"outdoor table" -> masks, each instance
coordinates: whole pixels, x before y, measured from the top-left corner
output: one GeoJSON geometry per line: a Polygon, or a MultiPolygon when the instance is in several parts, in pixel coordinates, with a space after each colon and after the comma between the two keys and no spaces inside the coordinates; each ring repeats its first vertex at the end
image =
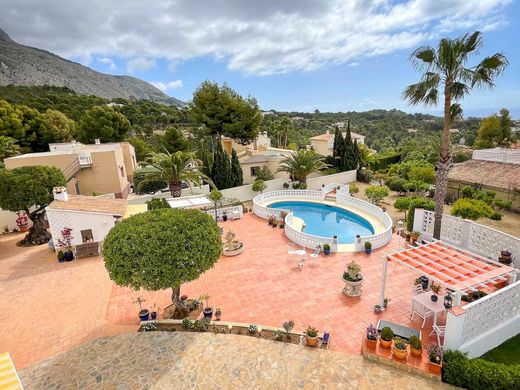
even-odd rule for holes
{"type": "Polygon", "coordinates": [[[393,330],[394,335],[399,337],[407,341],[408,341],[411,336],[416,336],[421,340],[421,331],[416,329],[397,324],[383,320],[379,320],[377,324],[378,334],[384,327],[388,327],[393,330]]]}
{"type": "Polygon", "coordinates": [[[437,325],[437,317],[438,313],[442,313],[446,310],[443,300],[439,299],[435,303],[431,299],[432,292],[429,291],[413,296],[413,302],[422,306],[434,314],[433,323],[437,325]]]}

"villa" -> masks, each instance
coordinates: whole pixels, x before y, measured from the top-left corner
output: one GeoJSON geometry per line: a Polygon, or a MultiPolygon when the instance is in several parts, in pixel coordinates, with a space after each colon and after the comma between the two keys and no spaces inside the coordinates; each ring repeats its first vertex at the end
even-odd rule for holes
{"type": "MultiPolygon", "coordinates": [[[[334,132],[327,131],[326,133],[316,136],[310,138],[312,148],[315,152],[324,156],[332,156],[333,147],[334,141],[334,132]]],[[[365,136],[352,132],[351,137],[352,141],[356,140],[358,144],[365,144],[365,136]]],[[[341,134],[345,137],[346,135],[346,131],[341,134]]]]}

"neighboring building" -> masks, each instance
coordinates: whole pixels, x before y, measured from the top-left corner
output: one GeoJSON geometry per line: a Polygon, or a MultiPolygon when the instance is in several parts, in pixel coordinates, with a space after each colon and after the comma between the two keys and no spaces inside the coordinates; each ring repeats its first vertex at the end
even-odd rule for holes
{"type": "Polygon", "coordinates": [[[50,151],[46,152],[25,154],[5,159],[4,162],[7,169],[12,169],[25,166],[47,165],[59,168],[63,173],[67,181],[67,191],[71,194],[85,195],[113,193],[118,198],[126,198],[130,191],[132,176],[137,164],[133,146],[128,142],[86,145],[74,141],[67,143],[49,144],[50,151]]]}
{"type": "Polygon", "coordinates": [[[62,236],[62,230],[65,228],[72,228],[72,244],[79,256],[92,255],[99,254],[100,243],[102,243],[110,230],[124,215],[126,210],[127,204],[126,200],[110,198],[105,196],[92,196],[68,195],[67,191],[65,187],[57,187],[53,189],[54,199],[46,208],[46,213],[53,241],[58,251],[57,243],[62,236]]]}
{"type": "MultiPolygon", "coordinates": [[[[332,155],[333,148],[334,142],[334,133],[327,131],[326,133],[316,136],[310,138],[312,148],[315,152],[324,156],[328,156],[332,155]]],[[[352,141],[357,140],[357,144],[364,144],[365,136],[355,133],[351,132],[351,137],[352,141]]],[[[346,131],[341,134],[345,137],[346,135],[346,131]]]]}
{"type": "Polygon", "coordinates": [[[516,149],[509,149],[493,148],[495,149],[478,150],[474,150],[472,159],[458,164],[454,164],[449,172],[448,179],[448,198],[455,199],[460,196],[460,191],[463,186],[468,185],[481,189],[494,191],[499,199],[511,200],[515,209],[520,209],[520,197],[515,196],[515,189],[520,189],[520,150],[516,149]]]}
{"type": "Polygon", "coordinates": [[[453,128],[449,129],[449,132],[452,133],[459,133],[460,131],[460,129],[456,128],[453,128]]]}
{"type": "Polygon", "coordinates": [[[418,129],[416,128],[408,128],[407,131],[409,133],[417,133],[418,131],[418,129]]]}

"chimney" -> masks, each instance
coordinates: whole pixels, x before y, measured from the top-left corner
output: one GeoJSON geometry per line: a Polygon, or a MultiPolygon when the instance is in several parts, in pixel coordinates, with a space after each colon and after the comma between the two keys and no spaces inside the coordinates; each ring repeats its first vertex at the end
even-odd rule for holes
{"type": "Polygon", "coordinates": [[[100,139],[95,139],[95,143],[96,145],[100,145],[101,144],[100,139]]]}
{"type": "Polygon", "coordinates": [[[68,201],[68,195],[67,191],[65,187],[54,187],[53,190],[53,195],[55,200],[64,201],[68,201]]]}

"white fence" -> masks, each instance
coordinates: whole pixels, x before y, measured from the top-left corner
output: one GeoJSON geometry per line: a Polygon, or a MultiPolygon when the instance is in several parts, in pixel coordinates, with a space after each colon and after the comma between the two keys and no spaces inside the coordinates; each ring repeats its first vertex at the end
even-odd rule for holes
{"type": "MultiPolygon", "coordinates": [[[[242,205],[237,205],[235,206],[230,206],[221,208],[217,208],[216,212],[217,214],[217,220],[223,219],[222,218],[224,214],[224,213],[230,218],[234,215],[238,215],[241,219],[243,215],[243,209],[242,205]]],[[[207,214],[213,217],[215,217],[215,208],[211,209],[201,210],[203,211],[207,214]]]]}
{"type": "MultiPolygon", "coordinates": [[[[503,250],[511,252],[515,268],[520,269],[520,239],[492,228],[481,225],[471,221],[448,215],[443,215],[441,231],[441,240],[448,243],[469,251],[486,257],[496,261],[503,250]]],[[[428,240],[433,239],[434,213],[423,209],[416,209],[414,216],[414,225],[413,230],[421,233],[428,240]]]]}
{"type": "Polygon", "coordinates": [[[457,349],[467,352],[470,357],[476,357],[499,345],[506,340],[520,333],[520,280],[489,295],[475,301],[463,307],[463,312],[457,315],[449,311],[447,316],[446,331],[443,350],[457,349]]]}
{"type": "Polygon", "coordinates": [[[472,156],[472,160],[480,160],[496,162],[516,164],[520,164],[520,150],[516,149],[492,148],[494,149],[474,150],[472,156]]]}
{"type": "Polygon", "coordinates": [[[332,237],[326,237],[311,235],[303,232],[293,227],[293,214],[289,210],[266,207],[261,204],[265,202],[272,202],[296,199],[323,200],[327,194],[334,189],[340,188],[336,193],[336,202],[339,204],[349,205],[359,209],[371,215],[376,218],[385,226],[385,230],[381,233],[363,237],[355,244],[355,251],[360,251],[364,250],[364,242],[371,242],[373,249],[379,248],[389,242],[392,237],[392,221],[389,215],[376,206],[364,201],[350,196],[348,186],[333,183],[323,186],[321,191],[309,190],[282,190],[269,192],[258,195],[253,199],[253,210],[254,214],[262,218],[266,219],[272,216],[279,217],[282,212],[288,213],[285,219],[285,234],[291,240],[305,247],[314,249],[319,245],[326,243],[331,244],[331,251],[337,251],[337,246],[332,237]]]}

